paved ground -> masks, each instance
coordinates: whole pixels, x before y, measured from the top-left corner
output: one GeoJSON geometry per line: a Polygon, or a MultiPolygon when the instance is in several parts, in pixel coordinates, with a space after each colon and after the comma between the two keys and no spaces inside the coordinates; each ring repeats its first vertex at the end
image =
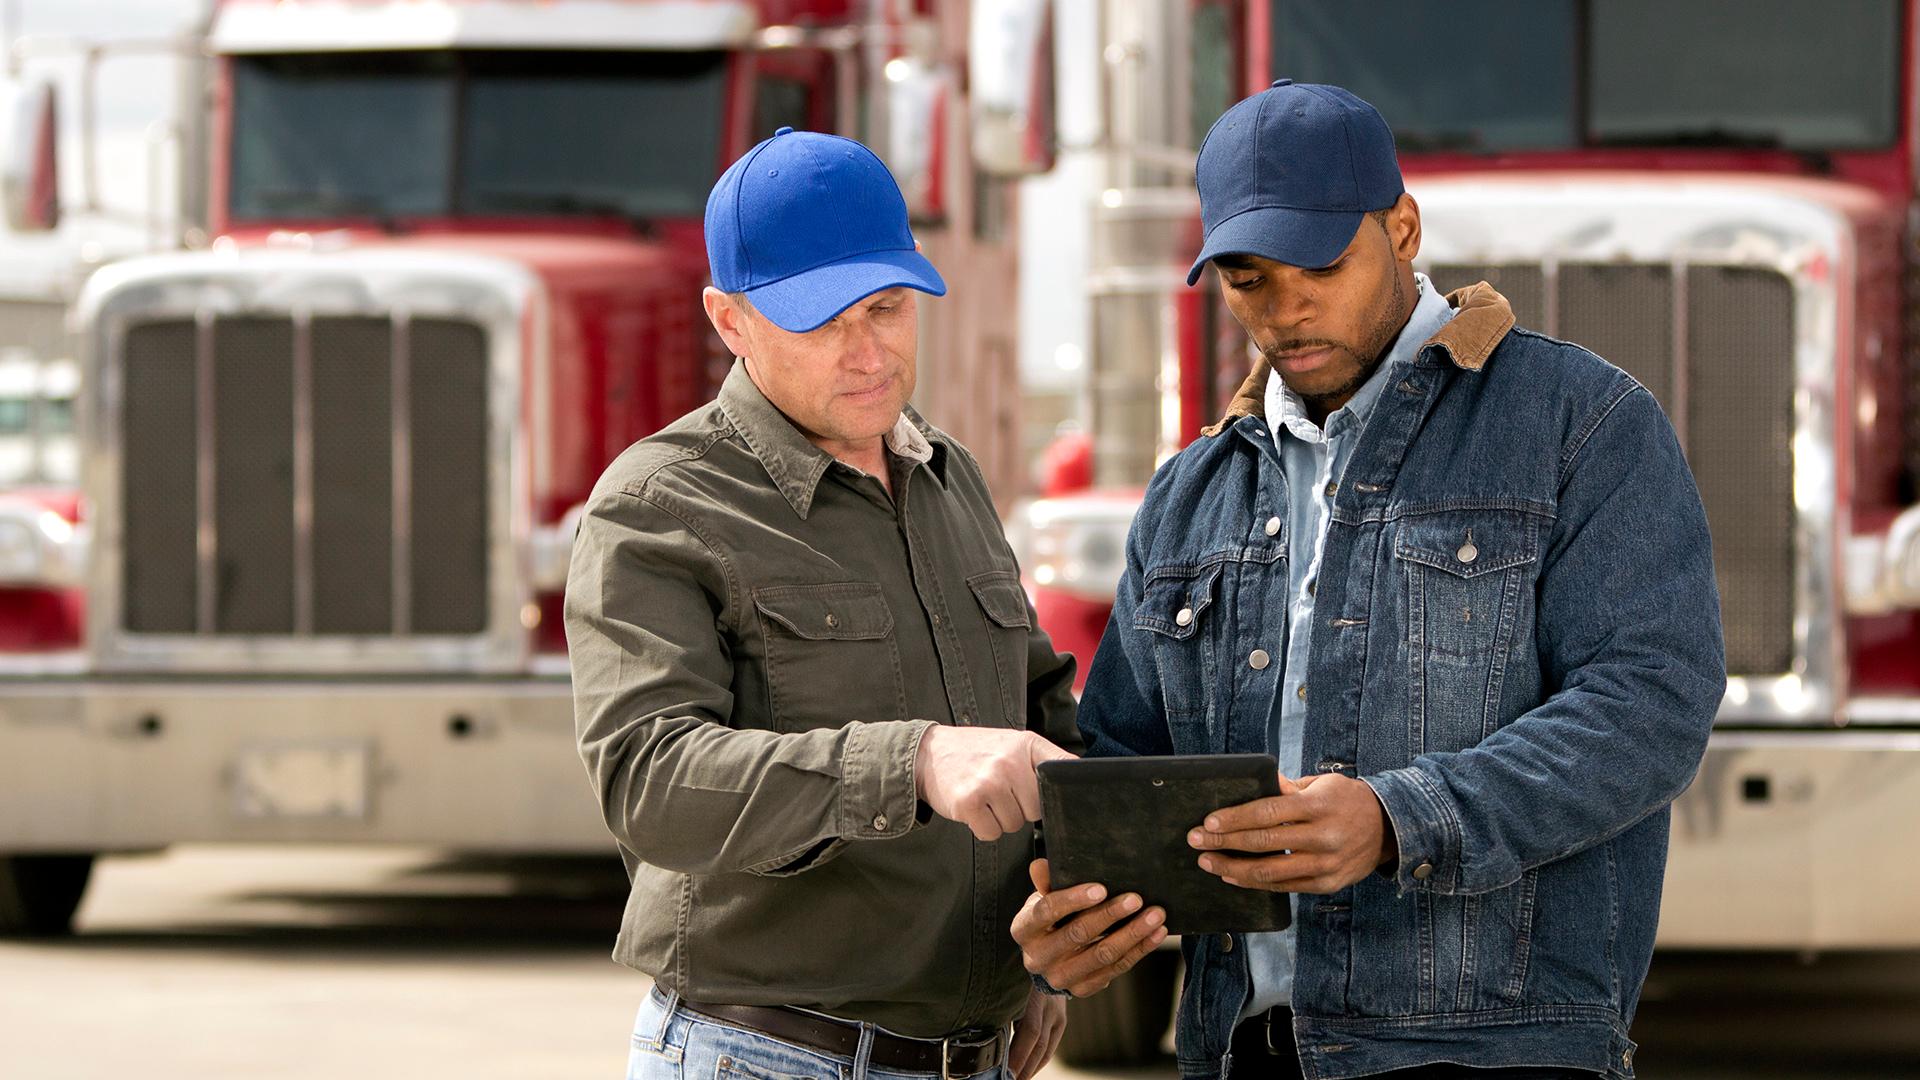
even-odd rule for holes
{"type": "MultiPolygon", "coordinates": [[[[109,860],[99,868],[75,938],[50,942],[0,942],[0,1077],[4,1080],[213,1080],[265,1078],[351,1080],[611,1078],[621,1075],[627,1028],[646,982],[606,959],[624,885],[616,862],[449,859],[421,850],[186,848],[158,856],[109,860]]],[[[1838,957],[1807,965],[1794,958],[1662,955],[1637,1032],[1642,1075],[1653,1080],[1890,1080],[1920,1077],[1920,956],[1838,957]]],[[[1087,1073],[1052,1067],[1044,1080],[1169,1076],[1167,1060],[1147,1068],[1087,1073]]]]}

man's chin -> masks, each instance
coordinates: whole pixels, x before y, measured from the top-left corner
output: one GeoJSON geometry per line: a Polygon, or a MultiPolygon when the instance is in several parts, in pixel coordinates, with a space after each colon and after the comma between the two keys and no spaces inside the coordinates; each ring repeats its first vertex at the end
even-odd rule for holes
{"type": "Polygon", "coordinates": [[[905,404],[903,400],[876,403],[856,408],[844,408],[836,411],[832,418],[841,438],[850,442],[862,442],[889,434],[898,422],[905,404]]]}

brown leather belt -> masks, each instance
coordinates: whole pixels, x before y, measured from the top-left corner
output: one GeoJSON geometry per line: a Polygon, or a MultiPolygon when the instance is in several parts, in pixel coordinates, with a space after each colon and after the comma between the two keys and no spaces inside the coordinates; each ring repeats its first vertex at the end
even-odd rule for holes
{"type": "MultiPolygon", "coordinates": [[[[870,1064],[888,1071],[938,1074],[944,1080],[972,1076],[998,1067],[1006,1056],[1006,1032],[983,1028],[958,1032],[941,1039],[922,1040],[874,1030],[870,1064]]],[[[859,1049],[861,1025],[783,1007],[693,1003],[683,998],[677,1003],[688,1012],[837,1057],[852,1059],[859,1049]]]]}

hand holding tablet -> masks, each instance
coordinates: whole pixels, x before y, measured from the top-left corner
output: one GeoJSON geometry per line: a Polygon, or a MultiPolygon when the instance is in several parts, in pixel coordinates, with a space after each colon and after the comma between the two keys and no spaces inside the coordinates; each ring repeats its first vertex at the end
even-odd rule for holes
{"type": "Polygon", "coordinates": [[[1132,757],[1044,762],[1038,768],[1043,829],[1052,881],[1056,889],[1098,883],[1115,895],[1138,893],[1147,904],[1165,907],[1167,929],[1173,933],[1279,930],[1288,926],[1289,904],[1284,896],[1234,886],[1202,868],[1188,834],[1208,819],[1252,802],[1281,795],[1277,762],[1269,755],[1213,755],[1166,757],[1132,757]]]}

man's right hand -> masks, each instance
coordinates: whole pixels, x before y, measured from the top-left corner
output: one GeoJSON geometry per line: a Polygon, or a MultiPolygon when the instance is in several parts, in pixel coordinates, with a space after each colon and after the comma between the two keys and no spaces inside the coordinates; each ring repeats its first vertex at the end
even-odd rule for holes
{"type": "Polygon", "coordinates": [[[1164,909],[1154,906],[1141,911],[1142,898],[1130,892],[1106,901],[1106,889],[1098,884],[1085,884],[1056,892],[1049,890],[1049,863],[1041,858],[1030,863],[1030,876],[1036,889],[1012,923],[1012,934],[1021,949],[1026,970],[1042,977],[1054,988],[1082,997],[1097,993],[1155,949],[1166,937],[1164,909]]]}
{"type": "Polygon", "coordinates": [[[915,769],[918,797],[940,816],[967,825],[979,840],[990,841],[1040,819],[1041,811],[1035,767],[1041,761],[1074,756],[1033,733],[1008,729],[935,726],[925,732],[920,744],[915,769]]]}

